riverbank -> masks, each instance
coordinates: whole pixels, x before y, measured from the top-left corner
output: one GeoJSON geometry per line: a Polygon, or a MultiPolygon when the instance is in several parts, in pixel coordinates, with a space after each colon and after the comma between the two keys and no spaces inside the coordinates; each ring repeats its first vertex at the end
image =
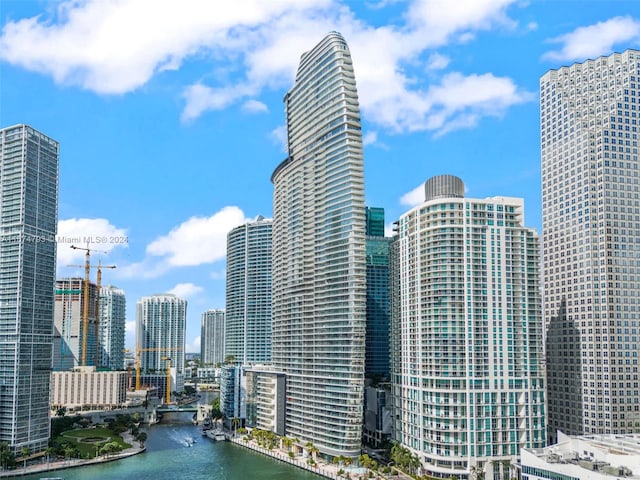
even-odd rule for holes
{"type": "Polygon", "coordinates": [[[236,445],[241,446],[283,462],[331,480],[340,480],[364,478],[367,469],[353,467],[349,468],[319,461],[312,465],[308,463],[308,458],[301,455],[296,456],[292,458],[286,453],[276,448],[272,450],[266,449],[260,446],[253,440],[247,441],[245,436],[228,439],[236,445]],[[344,473],[339,474],[340,470],[344,473]]]}
{"type": "Polygon", "coordinates": [[[14,470],[4,471],[0,472],[0,478],[14,478],[59,470],[117,461],[135,455],[145,452],[146,448],[139,443],[137,446],[130,434],[124,433],[122,436],[124,441],[132,446],[115,454],[105,455],[90,459],[72,459],[53,461],[37,464],[27,465],[26,469],[24,468],[18,468],[14,470]]]}

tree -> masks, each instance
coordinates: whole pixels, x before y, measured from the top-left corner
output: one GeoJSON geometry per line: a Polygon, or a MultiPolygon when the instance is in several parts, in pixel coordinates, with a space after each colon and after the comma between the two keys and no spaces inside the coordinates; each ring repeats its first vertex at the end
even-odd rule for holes
{"type": "Polygon", "coordinates": [[[144,446],[144,443],[147,439],[147,433],[143,431],[142,431],[138,433],[135,438],[140,444],[141,448],[145,447],[144,446]]]}
{"type": "Polygon", "coordinates": [[[0,442],[0,466],[4,469],[13,468],[15,465],[15,457],[8,443],[9,442],[0,442]]]}
{"type": "Polygon", "coordinates": [[[67,409],[64,405],[56,410],[56,416],[63,417],[67,413],[67,409]]]}
{"type": "Polygon", "coordinates": [[[23,456],[24,464],[24,468],[26,469],[27,458],[30,454],[31,452],[30,448],[25,446],[21,448],[21,455],[23,456]]]}

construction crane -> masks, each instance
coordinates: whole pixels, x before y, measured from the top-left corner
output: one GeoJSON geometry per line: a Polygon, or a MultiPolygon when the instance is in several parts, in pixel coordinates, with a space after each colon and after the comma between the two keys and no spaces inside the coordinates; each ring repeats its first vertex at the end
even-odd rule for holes
{"type": "Polygon", "coordinates": [[[167,361],[167,369],[166,390],[166,404],[169,405],[170,403],[170,397],[171,375],[171,358],[169,357],[163,356],[165,357],[161,357],[161,359],[167,361]]]}
{"type": "MultiPolygon", "coordinates": [[[[83,293],[83,323],[82,332],[83,340],[81,360],[81,365],[86,367],[86,355],[87,349],[88,327],[89,299],[90,268],[97,268],[97,279],[96,310],[95,333],[96,343],[94,353],[94,362],[97,367],[98,361],[98,342],[99,316],[99,302],[101,283],[101,269],[106,268],[115,269],[116,265],[102,266],[100,260],[97,266],[90,265],[90,252],[108,253],[107,252],[98,250],[80,247],[73,245],[69,248],[85,251],[85,263],[84,267],[85,273],[83,293]]],[[[70,267],[82,268],[84,266],[78,265],[67,265],[70,267]]]]}
{"type": "MultiPolygon", "coordinates": [[[[141,356],[142,352],[158,352],[179,351],[183,349],[182,347],[163,347],[145,348],[141,348],[137,345],[136,352],[136,373],[135,390],[141,390],[141,384],[140,380],[141,374],[141,356]]],[[[130,350],[126,349],[123,352],[130,353],[130,350]]]]}

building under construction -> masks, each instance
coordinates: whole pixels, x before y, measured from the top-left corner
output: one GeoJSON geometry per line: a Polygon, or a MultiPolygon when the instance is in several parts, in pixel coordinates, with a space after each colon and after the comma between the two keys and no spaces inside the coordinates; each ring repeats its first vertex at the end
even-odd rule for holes
{"type": "Polygon", "coordinates": [[[79,366],[83,366],[83,353],[87,366],[95,366],[96,358],[97,336],[96,327],[97,285],[89,282],[87,321],[84,321],[84,293],[85,279],[77,277],[56,280],[53,349],[53,358],[52,367],[54,371],[67,371],[79,366]]]}

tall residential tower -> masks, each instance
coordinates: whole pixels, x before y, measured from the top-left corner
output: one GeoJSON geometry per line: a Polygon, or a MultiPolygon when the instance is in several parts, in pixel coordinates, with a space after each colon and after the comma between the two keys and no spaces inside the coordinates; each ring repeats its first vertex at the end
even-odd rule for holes
{"type": "Polygon", "coordinates": [[[171,366],[176,369],[176,375],[183,375],[185,364],[185,338],[187,301],[169,293],[143,297],[137,302],[136,319],[136,337],[140,350],[141,368],[143,372],[155,371],[159,372],[166,371],[169,357],[171,366]]]}
{"type": "Polygon", "coordinates": [[[272,257],[272,220],[260,216],[256,220],[234,228],[227,234],[226,305],[225,334],[225,356],[233,356],[236,362],[245,363],[262,363],[271,361],[271,321],[272,257]]]}
{"type": "Polygon", "coordinates": [[[208,365],[216,365],[223,362],[225,357],[225,310],[219,309],[209,309],[201,315],[201,363],[203,366],[208,365]]]}
{"type": "Polygon", "coordinates": [[[353,66],[348,45],[340,34],[332,32],[310,51],[302,54],[294,85],[284,97],[288,138],[288,156],[272,173],[274,187],[272,364],[276,369],[286,373],[286,433],[304,443],[311,442],[324,454],[354,456],[360,455],[364,372],[366,305],[364,174],[360,115],[353,66]]]}
{"type": "Polygon", "coordinates": [[[99,331],[98,335],[99,355],[99,361],[97,366],[110,368],[112,370],[120,370],[125,368],[124,363],[125,334],[126,320],[126,299],[124,291],[114,286],[109,285],[101,287],[100,291],[99,314],[99,331]]]}
{"type": "Polygon", "coordinates": [[[543,332],[538,265],[538,238],[534,230],[524,227],[524,208],[522,199],[503,197],[480,199],[464,198],[464,184],[459,178],[443,174],[425,182],[425,201],[400,217],[396,243],[398,260],[392,264],[399,285],[392,297],[400,304],[392,309],[392,382],[395,410],[394,439],[418,457],[427,473],[438,478],[473,478],[474,473],[485,472],[485,478],[511,479],[521,447],[544,447],[546,434],[543,359],[543,332]]]}
{"type": "Polygon", "coordinates": [[[540,80],[544,285],[544,317],[546,325],[549,426],[549,442],[554,443],[557,429],[571,435],[636,432],[640,414],[640,395],[638,366],[640,347],[640,221],[638,134],[640,112],[640,50],[628,50],[547,72],[540,80]]]}
{"type": "Polygon", "coordinates": [[[0,296],[0,442],[7,442],[14,453],[19,454],[24,447],[35,453],[44,450],[48,444],[50,430],[49,407],[56,252],[55,238],[57,227],[59,143],[26,125],[17,125],[0,130],[0,296]]]}

